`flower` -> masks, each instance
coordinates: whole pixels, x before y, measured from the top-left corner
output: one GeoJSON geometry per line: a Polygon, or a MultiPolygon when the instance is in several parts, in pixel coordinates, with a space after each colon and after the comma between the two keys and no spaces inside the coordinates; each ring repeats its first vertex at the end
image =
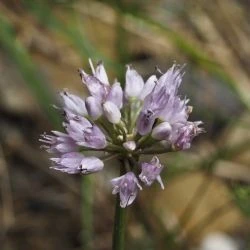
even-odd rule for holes
{"type": "Polygon", "coordinates": [[[74,140],[67,134],[57,131],[52,131],[52,134],[54,135],[49,135],[45,134],[45,133],[41,135],[41,139],[38,140],[46,144],[41,146],[47,150],[47,152],[56,154],[65,153],[71,152],[76,150],[77,148],[77,146],[74,140]]]}
{"type": "Polygon", "coordinates": [[[100,129],[98,126],[94,125],[84,117],[75,116],[74,119],[69,120],[69,122],[64,124],[66,130],[68,134],[76,143],[76,144],[84,147],[91,148],[101,149],[106,147],[106,138],[104,134],[100,129]]]}
{"type": "Polygon", "coordinates": [[[70,152],[72,153],[67,153],[57,158],[51,158],[51,161],[55,162],[56,166],[52,166],[51,168],[65,172],[71,174],[81,173],[84,174],[88,174],[96,172],[102,170],[104,165],[102,161],[96,157],[86,157],[82,154],[77,152],[70,152]]]}
{"type": "Polygon", "coordinates": [[[64,110],[66,113],[70,112],[77,115],[81,115],[83,116],[87,115],[87,109],[86,111],[85,101],[81,98],[75,95],[68,93],[66,90],[60,93],[60,94],[64,102],[64,110]]]}
{"type": "Polygon", "coordinates": [[[133,172],[129,172],[117,178],[112,179],[111,182],[113,189],[112,194],[116,194],[119,193],[120,199],[120,206],[123,208],[130,205],[135,199],[138,193],[139,188],[141,191],[142,189],[142,187],[140,185],[138,180],[133,172]]]}
{"type": "Polygon", "coordinates": [[[121,114],[119,108],[114,103],[110,101],[106,101],[103,105],[103,107],[104,113],[109,122],[110,122],[114,124],[115,124],[119,123],[121,118],[121,114]]]}
{"type": "Polygon", "coordinates": [[[51,158],[53,169],[71,174],[89,174],[103,170],[105,159],[116,157],[125,164],[121,167],[125,174],[110,181],[113,187],[113,194],[119,194],[121,207],[125,208],[132,204],[141,189],[140,181],[147,186],[151,186],[154,181],[158,181],[164,190],[164,185],[160,176],[163,166],[156,155],[160,153],[187,149],[191,147],[192,140],[204,130],[200,127],[201,121],[192,122],[188,120],[192,107],[188,105],[189,100],[180,96],[178,92],[183,76],[183,68],[175,64],[158,78],[155,74],[151,75],[145,83],[141,75],[131,66],[127,66],[125,85],[123,89],[121,85],[116,79],[111,85],[106,72],[103,63],[98,63],[96,69],[91,60],[89,60],[92,73],[86,73],[83,69],[79,70],[81,79],[89,94],[86,98],[79,97],[65,90],[60,93],[63,101],[61,108],[64,112],[64,132],[52,131],[52,135],[42,134],[40,140],[47,152],[53,154],[51,158]],[[140,162],[140,156],[149,153],[155,154],[150,162],[140,162]],[[88,155],[97,151],[104,152],[103,156],[97,157],[88,155]]]}
{"type": "MultiPolygon", "coordinates": [[[[151,132],[153,126],[157,118],[161,118],[161,120],[170,122],[172,116],[176,116],[184,110],[185,110],[185,106],[182,105],[178,102],[182,103],[177,95],[177,91],[182,79],[181,76],[182,74],[180,69],[174,65],[166,73],[161,76],[150,93],[146,97],[144,101],[143,106],[138,119],[137,123],[137,127],[138,131],[141,135],[145,135],[151,132]]],[[[184,117],[180,117],[179,121],[184,117]]]]}
{"type": "Polygon", "coordinates": [[[187,122],[186,124],[177,126],[175,129],[173,129],[172,137],[170,139],[174,148],[181,150],[184,149],[187,149],[191,147],[191,143],[194,137],[203,132],[204,132],[203,128],[201,128],[198,126],[202,124],[201,120],[196,122],[187,122]]]}
{"type": "Polygon", "coordinates": [[[141,172],[139,176],[139,177],[143,183],[144,182],[146,186],[151,186],[154,181],[157,180],[160,184],[162,189],[164,189],[164,185],[160,176],[160,174],[163,168],[163,165],[160,164],[158,157],[154,156],[150,162],[149,163],[143,162],[141,165],[141,172]]]}
{"type": "Polygon", "coordinates": [[[122,144],[124,148],[128,150],[129,151],[134,151],[136,149],[136,145],[135,141],[127,141],[122,144]]]}

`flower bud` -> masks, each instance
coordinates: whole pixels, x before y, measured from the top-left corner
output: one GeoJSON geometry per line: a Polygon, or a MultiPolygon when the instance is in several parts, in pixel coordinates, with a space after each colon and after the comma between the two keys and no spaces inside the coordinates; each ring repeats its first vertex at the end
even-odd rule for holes
{"type": "Polygon", "coordinates": [[[86,100],[85,102],[86,108],[90,117],[94,120],[97,120],[102,114],[102,108],[100,103],[97,99],[92,96],[89,96],[86,100]]]}
{"type": "Polygon", "coordinates": [[[81,162],[81,173],[86,174],[88,174],[96,172],[102,170],[104,166],[104,164],[99,158],[95,157],[85,157],[81,162]]]}
{"type": "Polygon", "coordinates": [[[129,151],[134,151],[136,147],[136,145],[135,141],[126,141],[128,142],[124,142],[123,145],[124,148],[129,151]]]}
{"type": "Polygon", "coordinates": [[[152,130],[152,137],[158,140],[163,140],[167,138],[170,134],[172,129],[171,125],[167,122],[163,122],[161,123],[152,130]]]}
{"type": "Polygon", "coordinates": [[[80,76],[84,85],[86,86],[90,94],[101,102],[104,100],[108,92],[109,86],[106,85],[102,82],[96,77],[91,75],[86,74],[82,69],[79,69],[80,76]]]}
{"type": "Polygon", "coordinates": [[[142,78],[134,69],[130,69],[129,65],[126,72],[126,80],[125,89],[125,93],[127,97],[138,97],[140,94],[143,88],[144,84],[144,82],[142,78]]]}
{"type": "Polygon", "coordinates": [[[115,104],[109,101],[106,101],[103,105],[104,114],[109,121],[110,122],[116,124],[120,122],[121,116],[120,110],[118,108],[115,104]]]}
{"type": "Polygon", "coordinates": [[[119,109],[121,109],[123,105],[123,91],[121,87],[119,82],[115,82],[112,86],[106,100],[107,101],[113,102],[119,109]]]}
{"type": "Polygon", "coordinates": [[[69,93],[66,90],[60,93],[60,94],[64,102],[64,109],[66,112],[70,112],[77,115],[83,115],[83,116],[87,115],[87,111],[86,109],[84,100],[77,96],[69,93]]]}

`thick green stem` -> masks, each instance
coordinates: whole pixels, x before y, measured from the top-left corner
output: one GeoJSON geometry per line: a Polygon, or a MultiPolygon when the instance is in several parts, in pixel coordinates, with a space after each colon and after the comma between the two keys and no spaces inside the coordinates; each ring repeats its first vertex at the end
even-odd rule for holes
{"type": "Polygon", "coordinates": [[[124,250],[125,246],[124,242],[125,240],[125,233],[126,215],[127,209],[125,208],[121,208],[120,206],[120,202],[119,193],[116,198],[115,218],[114,224],[113,235],[113,243],[112,250],[124,250]]]}

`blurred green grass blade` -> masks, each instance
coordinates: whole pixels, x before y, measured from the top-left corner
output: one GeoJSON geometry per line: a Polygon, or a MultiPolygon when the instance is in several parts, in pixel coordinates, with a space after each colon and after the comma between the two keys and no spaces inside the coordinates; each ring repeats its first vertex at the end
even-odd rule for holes
{"type": "Polygon", "coordinates": [[[16,38],[15,35],[14,29],[11,24],[7,20],[6,22],[7,18],[4,18],[3,14],[1,14],[0,19],[0,42],[1,46],[5,49],[10,57],[14,62],[21,73],[29,89],[31,89],[40,105],[48,117],[50,122],[54,124],[57,128],[61,127],[61,120],[57,113],[50,105],[55,102],[53,96],[42,79],[34,63],[28,53],[25,49],[16,38]]]}
{"type": "Polygon", "coordinates": [[[67,24],[63,22],[58,18],[54,15],[52,6],[50,6],[44,1],[36,1],[26,0],[28,1],[23,1],[23,5],[29,10],[42,25],[50,29],[63,35],[73,46],[81,56],[81,58],[87,57],[94,57],[99,56],[97,52],[91,44],[90,42],[84,34],[83,29],[79,32],[77,25],[72,22],[75,18],[73,12],[67,24]]]}
{"type": "Polygon", "coordinates": [[[24,6],[32,13],[39,22],[41,24],[47,28],[64,36],[72,45],[78,54],[80,54],[82,62],[87,62],[88,58],[91,58],[95,60],[99,60],[101,59],[105,61],[106,65],[110,67],[117,72],[115,73],[119,76],[123,75],[124,70],[124,66],[118,63],[113,61],[99,51],[99,49],[94,46],[84,32],[84,23],[81,25],[79,25],[80,19],[78,15],[73,8],[68,7],[66,12],[69,16],[67,23],[61,20],[53,13],[53,9],[44,1],[38,1],[28,0],[23,2],[24,6]]]}
{"type": "Polygon", "coordinates": [[[78,14],[76,14],[75,10],[72,6],[72,9],[68,8],[67,10],[67,14],[71,14],[69,20],[67,20],[67,24],[65,23],[54,15],[52,9],[44,2],[39,1],[35,3],[30,0],[25,1],[26,5],[39,21],[42,25],[47,27],[50,29],[63,35],[72,45],[75,48],[76,52],[80,54],[82,59],[82,62],[86,62],[88,58],[92,58],[94,60],[100,60],[100,59],[104,61],[106,66],[111,68],[115,72],[118,79],[122,79],[124,76],[124,65],[118,62],[113,61],[104,54],[100,52],[99,48],[96,48],[84,32],[84,25],[86,24],[78,25],[81,21],[78,14]]]}
{"type": "Polygon", "coordinates": [[[249,217],[250,217],[250,186],[248,185],[245,186],[241,185],[235,185],[233,188],[233,193],[235,197],[236,203],[244,214],[249,217]]]}

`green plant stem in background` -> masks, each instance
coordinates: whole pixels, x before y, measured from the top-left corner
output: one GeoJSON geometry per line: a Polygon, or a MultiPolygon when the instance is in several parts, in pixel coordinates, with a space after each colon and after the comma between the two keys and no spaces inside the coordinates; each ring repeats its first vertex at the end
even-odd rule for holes
{"type": "Polygon", "coordinates": [[[113,245],[112,250],[124,250],[125,244],[125,232],[126,218],[127,208],[121,208],[120,206],[120,202],[119,193],[116,198],[115,216],[113,234],[113,245]]]}
{"type": "MultiPolygon", "coordinates": [[[[118,63],[111,60],[104,54],[98,50],[89,39],[85,33],[84,22],[82,19],[81,8],[77,9],[77,12],[69,9],[65,10],[64,5],[60,5],[62,13],[68,14],[70,13],[69,17],[66,22],[61,20],[53,11],[53,8],[45,1],[36,1],[26,0],[22,1],[23,5],[32,13],[34,17],[43,27],[64,36],[76,51],[82,58],[85,58],[84,62],[87,62],[86,58],[91,58],[95,61],[100,59],[104,60],[105,64],[109,66],[114,69],[118,78],[123,76],[123,72],[124,68],[123,64],[118,63]]],[[[92,31],[95,32],[95,30],[92,31]]]]}
{"type": "Polygon", "coordinates": [[[85,250],[89,250],[93,249],[92,243],[93,237],[93,189],[93,185],[91,176],[83,176],[81,182],[81,199],[82,205],[81,210],[82,230],[81,238],[82,240],[82,249],[85,250]]]}

